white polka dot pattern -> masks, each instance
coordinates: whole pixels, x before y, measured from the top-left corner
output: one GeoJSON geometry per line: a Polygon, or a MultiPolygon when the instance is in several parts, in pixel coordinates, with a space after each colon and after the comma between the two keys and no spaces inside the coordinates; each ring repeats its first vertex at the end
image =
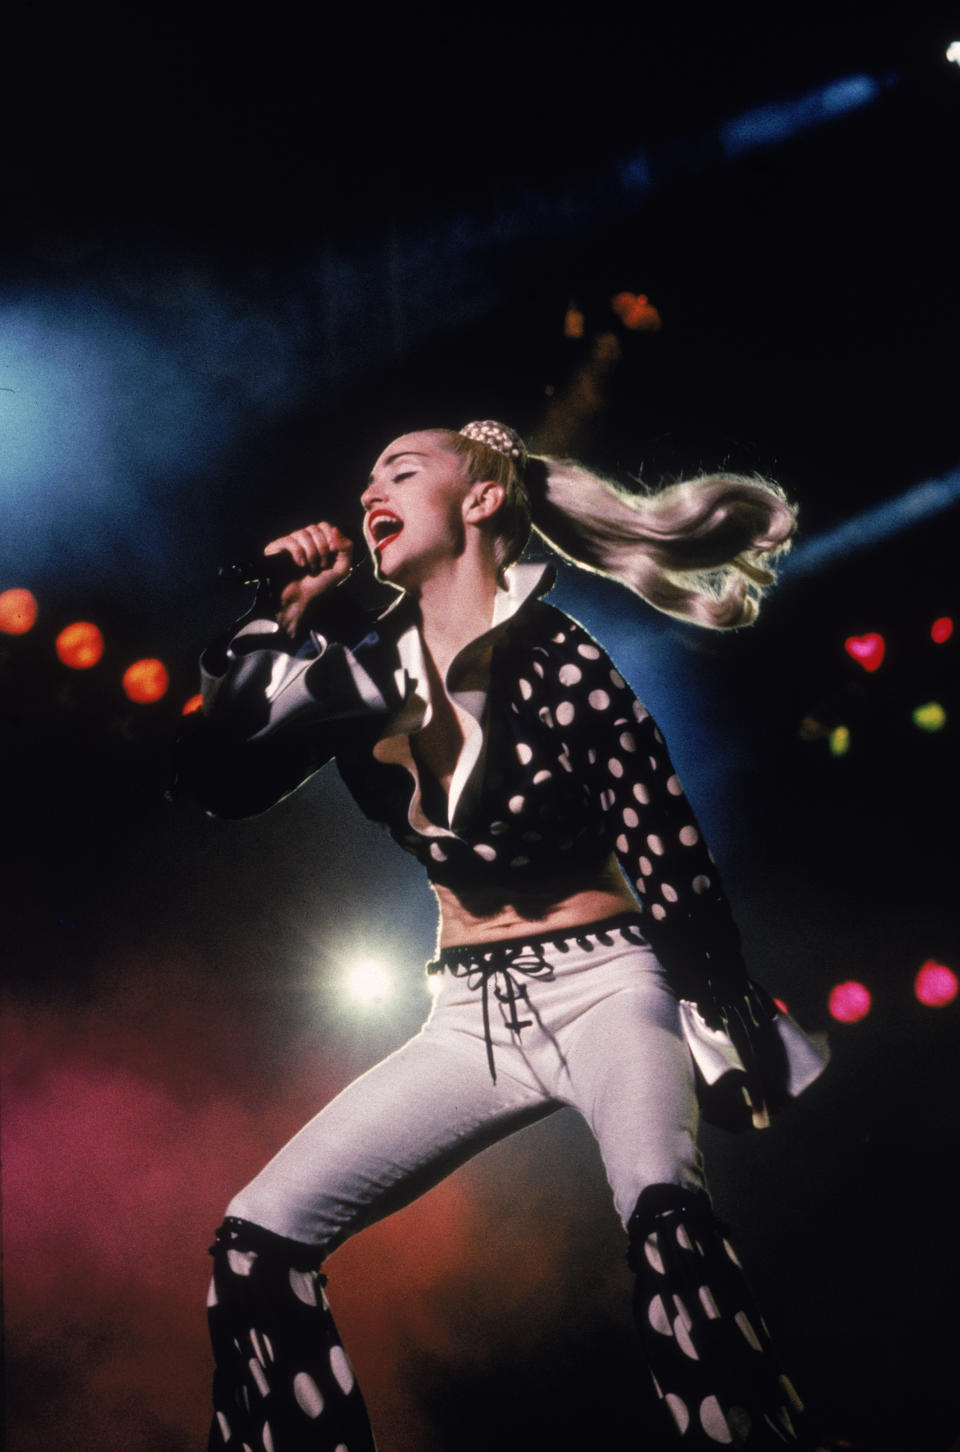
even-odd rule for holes
{"type": "Polygon", "coordinates": [[[685,1433],[690,1423],[690,1414],[684,1402],[676,1393],[668,1393],[665,1398],[666,1404],[681,1435],[685,1433]]]}
{"type": "Polygon", "coordinates": [[[336,1345],[330,1350],[330,1364],[335,1378],[344,1394],[348,1394],[352,1390],[354,1383],[354,1375],[344,1350],[342,1346],[336,1345]]]}
{"type": "MultiPolygon", "coordinates": [[[[709,959],[712,974],[726,958],[733,973],[742,972],[737,936],[702,837],[657,725],[602,649],[575,622],[565,621],[562,627],[530,634],[529,654],[519,656],[515,679],[534,684],[529,700],[523,687],[518,687],[522,707],[517,725],[517,753],[528,774],[508,801],[515,828],[522,839],[532,811],[553,810],[554,796],[531,798],[530,787],[551,781],[554,792],[569,777],[571,787],[581,785],[607,824],[608,842],[620,859],[629,881],[636,884],[657,933],[654,946],[670,971],[676,962],[681,978],[702,975],[709,959]],[[549,743],[541,731],[522,734],[524,716],[532,711],[552,734],[549,743]],[[542,663],[546,666],[542,679],[533,667],[542,663]]],[[[529,855],[536,865],[539,855],[508,852],[505,861],[525,865],[529,855]]],[[[556,847],[568,834],[547,829],[543,841],[556,847]]],[[[488,822],[485,829],[488,841],[495,837],[488,822]]]]}
{"type": "Polygon", "coordinates": [[[308,1373],[300,1372],[294,1377],[293,1386],[294,1397],[303,1412],[312,1419],[316,1418],[322,1413],[324,1406],[324,1399],[316,1383],[308,1373]]]}
{"type": "Polygon", "coordinates": [[[317,1306],[316,1288],[314,1277],[308,1272],[290,1269],[289,1274],[289,1280],[291,1288],[298,1299],[307,1306],[317,1306]]]}
{"type": "Polygon", "coordinates": [[[753,1447],[751,1433],[755,1425],[774,1435],[761,1437],[762,1445],[792,1447],[814,1445],[795,1421],[804,1411],[788,1379],[782,1374],[773,1346],[738,1265],[730,1256],[729,1246],[703,1192],[676,1191],[671,1205],[667,1186],[655,1186],[660,1199],[645,1206],[643,1195],[629,1224],[630,1248],[629,1262],[636,1275],[634,1310],[655,1391],[691,1450],[717,1446],[753,1447]]]}
{"type": "MultiPolygon", "coordinates": [[[[400,844],[417,855],[435,884],[463,891],[484,886],[511,887],[520,873],[532,888],[579,867],[594,878],[612,851],[647,909],[653,945],[677,990],[694,999],[707,974],[741,984],[744,972],[736,933],[717,875],[658,728],[617,667],[579,624],[532,597],[490,632],[490,657],[477,657],[465,674],[464,700],[488,692],[482,747],[457,797],[452,824],[425,781],[419,809],[433,820],[429,831],[411,810],[414,776],[403,765],[372,758],[372,747],[382,733],[383,715],[368,720],[359,709],[343,712],[334,749],[342,776],[366,813],[384,824],[400,844]]],[[[402,608],[383,618],[371,657],[371,678],[399,717],[414,704],[410,693],[422,685],[397,671],[392,632],[410,628],[402,608]]]]}

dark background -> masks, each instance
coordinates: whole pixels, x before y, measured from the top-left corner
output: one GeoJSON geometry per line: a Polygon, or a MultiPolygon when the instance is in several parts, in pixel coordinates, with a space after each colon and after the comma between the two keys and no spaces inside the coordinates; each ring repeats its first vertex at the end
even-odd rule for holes
{"type": "MultiPolygon", "coordinates": [[[[765,1135],[704,1134],[711,1181],[798,1382],[835,1436],[869,1447],[948,1449],[956,1440],[954,1053],[957,1008],[918,1005],[912,978],[929,957],[958,969],[954,871],[956,643],[931,644],[930,622],[956,611],[956,513],[957,481],[957,142],[960,72],[943,57],[960,24],[919,7],[696,11],[638,8],[573,22],[536,7],[527,16],[260,12],[251,20],[141,11],[117,20],[36,9],[7,33],[0,300],[0,588],[30,587],[41,611],[30,635],[0,638],[5,778],[4,1269],[10,1448],[187,1452],[206,1436],[205,1247],[230,1195],[329,1095],[417,1028],[428,1006],[420,969],[433,948],[432,902],[415,866],[359,817],[331,773],[257,821],[218,824],[183,799],[166,801],[170,744],[204,644],[245,602],[216,578],[217,564],[317,516],[354,526],[369,463],[397,431],[495,416],[620,478],[659,482],[717,466],[776,477],[800,504],[801,540],[756,628],[724,637],[669,622],[618,589],[563,569],[553,598],[597,633],[661,721],[725,875],[755,972],[811,1029],[827,1028],[829,988],[851,977],[870,987],[874,1010],[860,1025],[832,1025],[832,1070],[765,1135]],[[363,1009],[345,997],[339,977],[357,954],[383,957],[397,973],[393,998],[363,1009]],[[55,634],[76,618],[100,624],[107,651],[91,672],[68,672],[54,657],[55,634]],[[138,656],[161,656],[173,680],[162,703],[133,707],[120,690],[121,671],[138,656]],[[627,334],[608,305],[620,290],[648,293],[664,320],[658,335],[627,334]],[[843,652],[846,636],[882,631],[887,659],[870,677],[843,652]],[[947,710],[944,730],[921,733],[910,713],[932,699],[947,710]],[[847,724],[852,749],[833,757],[825,730],[847,724]],[[571,300],[586,317],[581,341],[563,336],[571,300]],[[846,549],[824,554],[832,529],[853,519],[846,549]]],[[[637,1369],[621,1240],[596,1152],[583,1126],[565,1113],[486,1154],[421,1202],[340,1251],[330,1265],[333,1301],[385,1452],[639,1446],[637,1369]]]]}

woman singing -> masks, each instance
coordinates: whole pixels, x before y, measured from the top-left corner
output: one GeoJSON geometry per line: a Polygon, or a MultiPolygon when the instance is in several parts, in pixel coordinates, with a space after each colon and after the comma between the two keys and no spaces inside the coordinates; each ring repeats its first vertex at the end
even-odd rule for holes
{"type": "Polygon", "coordinates": [[[694,479],[655,494],[629,495],[572,464],[528,456],[518,435],[501,424],[408,433],[383,450],[362,497],[365,543],[398,598],[374,620],[336,588],[351,571],[353,543],[328,522],[308,526],[269,544],[267,554],[287,552],[300,573],[269,608],[256,605],[229,642],[204,654],[204,709],[183,749],[185,781],[210,812],[231,818],[265,810],[332,757],[360,807],[424,864],[440,909],[435,997],[422,1031],[330,1102],[230,1203],[215,1246],[210,1315],[216,1361],[212,1448],[280,1452],[369,1452],[374,1443],[324,1295],[320,1263],[352,1234],[414,1199],[483,1147],[563,1106],[575,1106],[593,1129],[628,1241],[636,1320],[670,1440],[689,1448],[811,1446],[798,1399],[778,1363],[706,1193],[696,1136],[699,1106],[715,1123],[760,1125],[823,1068],[819,1055],[746,974],[720,880],[655,724],[598,644],[579,624],[540,599],[552,582],[551,567],[517,562],[532,526],[571,561],[624,582],[658,608],[711,628],[749,624],[771,573],[764,558],[787,544],[795,515],[773,485],[729,476],[694,479]]]}

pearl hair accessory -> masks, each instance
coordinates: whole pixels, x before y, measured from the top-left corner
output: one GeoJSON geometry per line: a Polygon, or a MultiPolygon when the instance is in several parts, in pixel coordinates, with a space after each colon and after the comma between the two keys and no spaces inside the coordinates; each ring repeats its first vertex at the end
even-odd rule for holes
{"type": "Polygon", "coordinates": [[[497,452],[514,460],[522,470],[528,454],[520,435],[507,426],[492,420],[470,422],[459,431],[461,435],[483,444],[497,452]]]}

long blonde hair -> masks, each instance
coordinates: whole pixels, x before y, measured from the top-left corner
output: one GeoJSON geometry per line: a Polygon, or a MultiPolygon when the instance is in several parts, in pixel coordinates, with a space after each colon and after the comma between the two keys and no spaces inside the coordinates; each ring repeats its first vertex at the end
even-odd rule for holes
{"type": "Polygon", "coordinates": [[[467,482],[491,480],[505,487],[505,499],[497,515],[498,561],[502,568],[519,558],[532,528],[558,553],[573,564],[619,581],[660,611],[713,629],[746,626],[756,618],[763,591],[775,582],[774,559],[787,550],[796,526],[796,512],[778,485],[764,479],[728,474],[704,475],[654,490],[641,486],[635,494],[572,461],[524,453],[517,460],[477,439],[449,430],[437,430],[446,446],[463,460],[467,482]]]}

